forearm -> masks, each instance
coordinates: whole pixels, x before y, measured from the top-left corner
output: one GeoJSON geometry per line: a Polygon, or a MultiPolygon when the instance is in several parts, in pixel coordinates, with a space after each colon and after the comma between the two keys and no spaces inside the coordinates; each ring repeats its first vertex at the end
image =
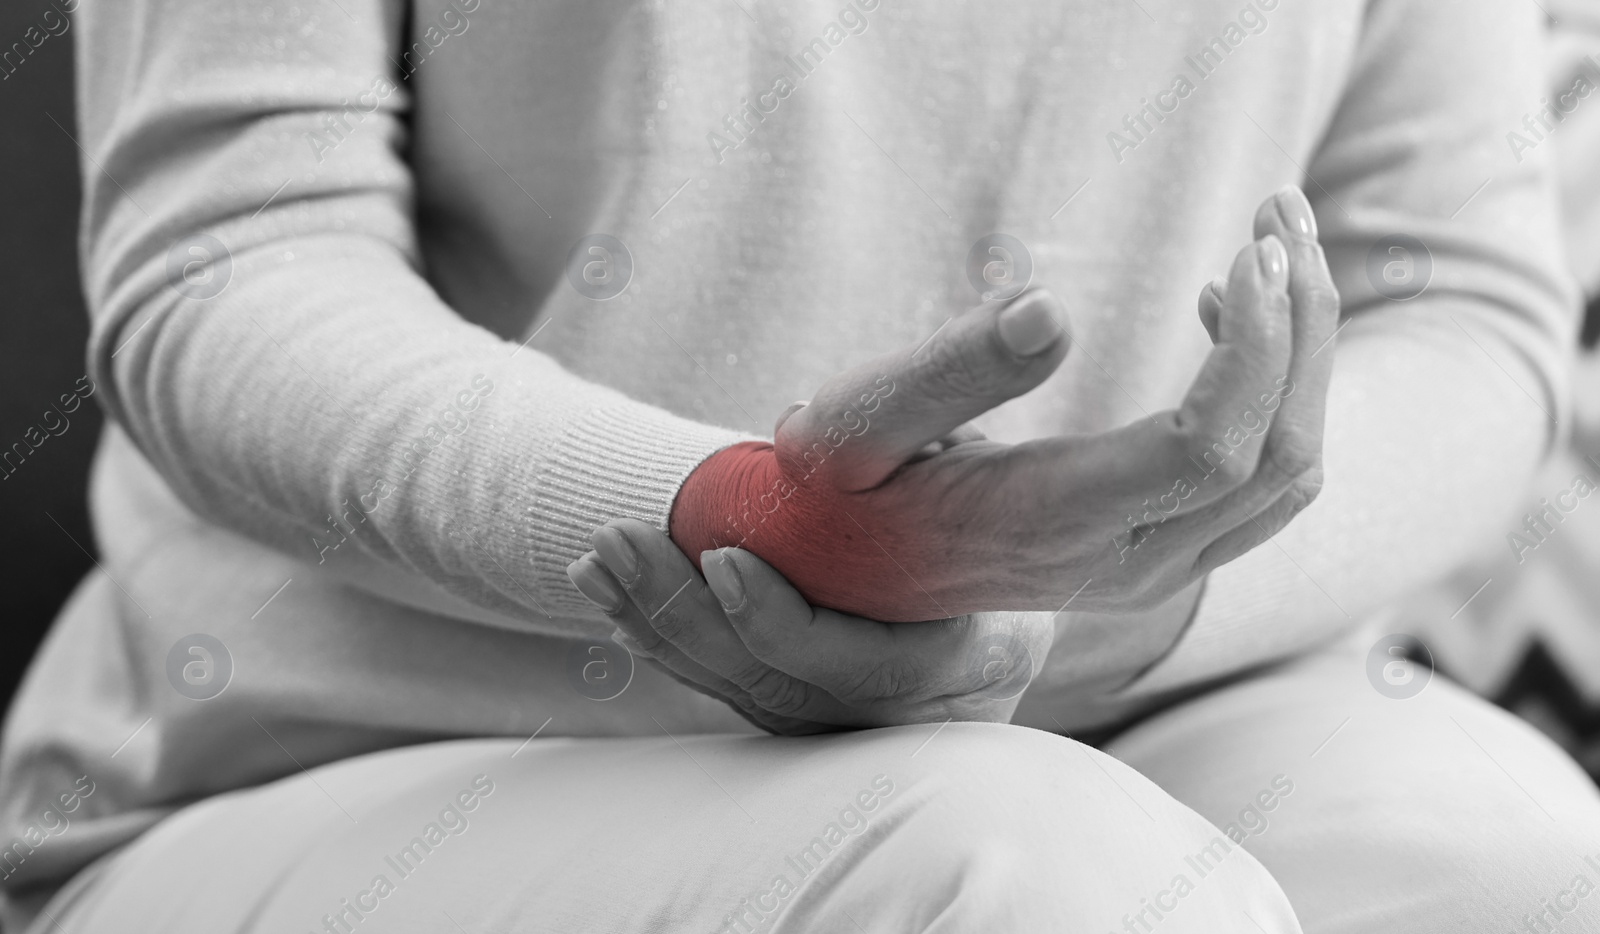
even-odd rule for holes
{"type": "Polygon", "coordinates": [[[81,139],[86,152],[85,279],[93,320],[89,366],[108,411],[187,505],[203,517],[401,601],[413,595],[380,582],[415,577],[459,600],[538,629],[594,614],[565,580],[564,565],[584,551],[591,528],[621,514],[662,525],[678,484],[701,458],[739,436],[682,420],[575,377],[532,348],[521,348],[459,318],[424,279],[411,216],[412,180],[400,150],[409,92],[388,80],[397,7],[367,0],[306,30],[286,4],[269,20],[251,5],[142,1],[83,7],[81,139]],[[199,232],[224,245],[192,273],[227,279],[220,291],[187,285],[170,267],[186,238],[199,232]],[[307,143],[330,119],[348,121],[337,151],[328,153],[307,143]],[[254,58],[239,62],[234,32],[252,37],[254,58]]]}
{"type": "MultiPolygon", "coordinates": [[[[107,366],[115,414],[180,498],[204,517],[359,583],[417,576],[461,599],[540,628],[575,614],[560,562],[585,551],[589,529],[619,513],[661,525],[677,483],[700,458],[735,436],[683,422],[568,375],[548,359],[516,347],[455,320],[402,264],[360,247],[295,238],[235,254],[235,274],[250,284],[201,307],[150,303],[138,308],[134,327],[149,319],[146,332],[130,338],[107,366]],[[298,252],[295,265],[276,261],[279,249],[298,252]]],[[[406,595],[383,586],[390,600],[406,595]]]]}

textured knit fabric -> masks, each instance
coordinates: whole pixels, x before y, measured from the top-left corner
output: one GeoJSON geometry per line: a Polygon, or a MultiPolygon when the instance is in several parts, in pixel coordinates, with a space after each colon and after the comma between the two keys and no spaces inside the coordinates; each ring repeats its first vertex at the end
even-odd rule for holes
{"type": "MultiPolygon", "coordinates": [[[[1548,461],[1523,492],[1520,508],[1506,520],[1499,536],[1482,542],[1479,555],[1436,585],[1413,594],[1398,610],[1392,627],[1421,636],[1436,664],[1463,683],[1540,725],[1600,780],[1600,576],[1600,512],[1586,493],[1600,478],[1600,354],[1591,349],[1574,362],[1570,384],[1570,430],[1565,448],[1548,461]]],[[[1567,0],[1547,6],[1552,16],[1547,100],[1558,107],[1553,115],[1537,109],[1530,124],[1507,133],[1507,147],[1553,149],[1559,169],[1561,212],[1569,265],[1590,301],[1600,300],[1600,119],[1600,6],[1586,0],[1567,0]]]]}
{"type": "Polygon", "coordinates": [[[1329,406],[1324,496],[1282,536],[1211,576],[1200,612],[1176,647],[1132,689],[1141,697],[1304,649],[1450,566],[1473,538],[1498,533],[1501,515],[1554,435],[1574,304],[1560,270],[1543,149],[1513,162],[1503,140],[1543,92],[1538,7],[1497,1],[1023,3],[998,16],[992,4],[637,2],[541,4],[272,0],[86,0],[78,9],[85,288],[94,319],[88,366],[111,418],[92,483],[100,564],[58,620],[10,715],[0,769],[0,838],[11,839],[84,774],[97,786],[69,831],[37,847],[4,883],[17,894],[47,887],[184,802],[363,752],[434,737],[495,734],[610,735],[743,728],[724,708],[645,671],[620,699],[596,704],[569,687],[570,637],[607,631],[561,573],[596,524],[623,515],[663,524],[679,482],[708,452],[755,433],[834,371],[923,338],[977,298],[966,264],[975,240],[998,231],[1026,243],[1034,279],[1066,296],[1075,351],[1054,379],[979,423],[998,440],[1109,428],[1177,403],[1208,348],[1194,297],[1248,239],[1255,204],[1286,182],[1305,184],[1348,312],[1329,406]],[[190,633],[208,633],[230,650],[233,680],[220,696],[198,702],[174,690],[168,655],[190,633]],[[1429,288],[1403,303],[1379,295],[1368,257],[1392,233],[1420,238],[1432,256],[1429,288]],[[581,237],[620,239],[607,268],[581,237]],[[626,258],[632,280],[607,302],[589,296],[614,284],[626,258]]]}
{"type": "Polygon", "coordinates": [[[1569,264],[1585,296],[1590,300],[1600,297],[1600,173],[1594,169],[1600,153],[1600,6],[1580,0],[1563,0],[1552,5],[1551,48],[1548,63],[1550,101],[1556,105],[1556,113],[1507,133],[1507,146],[1526,153],[1528,145],[1551,148],[1560,184],[1560,210],[1569,264]]]}

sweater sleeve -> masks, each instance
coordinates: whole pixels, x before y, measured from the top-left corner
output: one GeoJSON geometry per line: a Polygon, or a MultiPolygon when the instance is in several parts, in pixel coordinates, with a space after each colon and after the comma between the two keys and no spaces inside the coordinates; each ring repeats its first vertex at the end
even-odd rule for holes
{"type": "Polygon", "coordinates": [[[1566,368],[1576,328],[1577,301],[1563,268],[1547,146],[1512,147],[1507,133],[1527,133],[1524,116],[1544,109],[1544,24],[1538,6],[1487,0],[1372,0],[1340,105],[1315,152],[1301,162],[1345,315],[1328,403],[1322,496],[1273,540],[1214,572],[1189,627],[1168,652],[1122,693],[1144,697],[1291,655],[1348,631],[1354,622],[1446,572],[1504,529],[1542,455],[1557,441],[1564,421],[1566,368]]]}
{"type": "Polygon", "coordinates": [[[407,603],[473,607],[477,617],[566,633],[600,617],[566,580],[564,566],[586,550],[589,531],[610,518],[629,515],[664,527],[673,496],[696,463],[742,436],[673,416],[576,377],[547,357],[470,324],[444,303],[423,276],[412,216],[413,181],[403,157],[410,91],[395,71],[404,7],[394,0],[294,4],[281,0],[85,0],[78,11],[79,133],[85,188],[80,246],[93,328],[87,357],[105,407],[184,502],[201,516],[407,603]]]}
{"type": "Polygon", "coordinates": [[[1569,103],[1576,105],[1570,96],[1575,88],[1581,97],[1586,82],[1588,98],[1570,109],[1551,142],[1560,185],[1560,197],[1568,263],[1589,302],[1600,296],[1600,174],[1595,168],[1600,162],[1600,111],[1591,97],[1600,86],[1600,5],[1582,0],[1569,0],[1549,7],[1556,24],[1551,27],[1551,51],[1548,74],[1555,94],[1568,94],[1569,103]]]}

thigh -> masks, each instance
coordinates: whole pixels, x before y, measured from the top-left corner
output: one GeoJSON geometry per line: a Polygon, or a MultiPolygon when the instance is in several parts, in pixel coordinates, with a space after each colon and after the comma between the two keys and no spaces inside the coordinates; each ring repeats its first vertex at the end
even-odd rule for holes
{"type": "MultiPolygon", "coordinates": [[[[852,931],[1097,930],[1160,922],[1163,932],[1247,929],[1247,918],[1273,933],[1299,931],[1281,891],[1247,854],[1200,880],[1184,861],[1216,829],[1126,766],[1088,747],[1038,731],[988,724],[929,725],[802,739],[721,736],[519,741],[483,740],[432,744],[348,759],[265,787],[212,799],[182,811],[88,874],[76,895],[58,898],[51,915],[74,934],[215,932],[651,932],[852,931]]],[[[37,931],[56,930],[42,917],[37,931]]]]}
{"type": "Polygon", "coordinates": [[[1529,930],[1600,930],[1600,798],[1591,782],[1563,752],[1527,724],[1436,676],[1417,696],[1396,700],[1374,687],[1361,646],[1345,646],[1200,698],[1138,726],[1109,743],[1106,749],[1199,812],[1258,857],[1284,888],[1308,933],[1333,934],[1376,931],[1415,932],[1529,930]]]}

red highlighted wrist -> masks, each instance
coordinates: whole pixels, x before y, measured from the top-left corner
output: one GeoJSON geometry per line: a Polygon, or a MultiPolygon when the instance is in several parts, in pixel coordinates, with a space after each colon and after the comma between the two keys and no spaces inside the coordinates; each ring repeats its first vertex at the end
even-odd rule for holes
{"type": "Polygon", "coordinates": [[[893,538],[882,526],[871,494],[843,494],[829,487],[819,478],[785,476],[770,442],[743,442],[716,452],[692,471],[677,495],[669,519],[669,537],[699,568],[701,551],[736,546],[757,555],[785,577],[812,604],[881,620],[931,619],[940,616],[925,597],[908,601],[898,583],[911,584],[906,574],[878,543],[886,537],[893,538]]]}
{"type": "Polygon", "coordinates": [[[794,494],[778,466],[773,445],[765,442],[742,442],[715,452],[694,469],[678,492],[672,508],[669,523],[670,537],[699,568],[701,551],[725,547],[748,547],[752,533],[781,509],[777,504],[794,494]],[[763,490],[769,495],[763,503],[763,490]]]}

